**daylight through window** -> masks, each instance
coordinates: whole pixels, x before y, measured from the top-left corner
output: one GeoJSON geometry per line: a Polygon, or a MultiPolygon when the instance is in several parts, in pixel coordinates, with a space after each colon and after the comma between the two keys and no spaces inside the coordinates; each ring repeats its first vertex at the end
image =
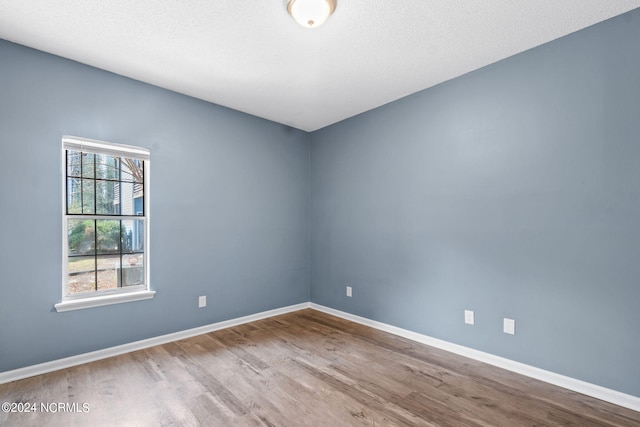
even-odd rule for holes
{"type": "Polygon", "coordinates": [[[139,148],[68,137],[63,139],[65,177],[64,228],[65,283],[63,299],[67,298],[107,295],[115,293],[148,289],[147,225],[148,209],[146,201],[149,152],[139,148]]]}

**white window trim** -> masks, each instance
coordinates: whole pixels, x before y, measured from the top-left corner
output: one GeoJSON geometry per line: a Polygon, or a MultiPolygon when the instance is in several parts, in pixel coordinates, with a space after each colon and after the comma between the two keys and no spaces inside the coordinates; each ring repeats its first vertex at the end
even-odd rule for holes
{"type": "Polygon", "coordinates": [[[67,198],[66,162],[61,161],[62,177],[62,249],[63,255],[62,270],[62,301],[54,305],[57,312],[61,312],[149,299],[154,298],[155,292],[150,289],[150,247],[149,243],[150,217],[149,213],[150,187],[149,183],[150,167],[150,153],[148,149],[132,146],[117,144],[65,135],[62,139],[62,155],[64,160],[67,150],[82,151],[136,159],[145,161],[144,174],[144,199],[143,199],[145,215],[144,251],[145,281],[144,285],[94,292],[89,294],[67,295],[68,265],[68,259],[67,222],[69,218],[66,211],[67,198]]]}
{"type": "Polygon", "coordinates": [[[62,312],[115,304],[149,299],[153,298],[156,292],[154,291],[145,290],[145,291],[128,292],[116,293],[112,294],[83,298],[68,299],[54,305],[57,312],[62,312]]]}

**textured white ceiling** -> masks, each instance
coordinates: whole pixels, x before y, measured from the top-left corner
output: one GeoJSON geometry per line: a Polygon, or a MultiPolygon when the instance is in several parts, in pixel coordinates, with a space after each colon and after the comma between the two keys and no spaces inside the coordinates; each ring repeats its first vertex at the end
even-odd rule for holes
{"type": "Polygon", "coordinates": [[[287,14],[285,0],[0,0],[0,38],[28,46],[241,111],[308,131],[312,131],[429,87],[640,6],[640,0],[340,0],[335,13],[323,26],[316,29],[303,29],[287,14]]]}

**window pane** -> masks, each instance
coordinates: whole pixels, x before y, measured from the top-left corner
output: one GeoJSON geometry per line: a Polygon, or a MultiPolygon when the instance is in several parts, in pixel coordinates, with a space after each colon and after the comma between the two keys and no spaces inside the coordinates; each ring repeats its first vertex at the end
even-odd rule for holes
{"type": "Polygon", "coordinates": [[[113,289],[118,287],[120,270],[120,255],[110,255],[108,256],[97,256],[97,265],[98,269],[97,278],[98,276],[97,290],[113,289]]]}
{"type": "Polygon", "coordinates": [[[118,192],[116,189],[117,183],[110,181],[96,181],[96,214],[101,215],[116,215],[120,214],[119,210],[120,206],[116,198],[118,192]]]}
{"type": "Polygon", "coordinates": [[[135,184],[131,182],[123,182],[119,184],[118,194],[121,198],[121,215],[143,215],[143,207],[142,196],[143,188],[142,184],[135,184]]]}
{"type": "Polygon", "coordinates": [[[96,220],[97,234],[97,254],[112,254],[120,252],[120,220],[96,220]]]}
{"type": "Polygon", "coordinates": [[[121,285],[122,287],[139,285],[144,285],[144,263],[142,253],[137,255],[127,255],[123,256],[122,278],[121,285]]]}
{"type": "Polygon", "coordinates": [[[132,159],[126,158],[121,158],[122,166],[122,170],[121,181],[129,181],[139,183],[143,183],[143,162],[139,160],[132,159]]]}
{"type": "Polygon", "coordinates": [[[68,220],[68,253],[70,256],[77,255],[91,255],[95,253],[95,226],[93,220],[68,220]]]}
{"type": "Polygon", "coordinates": [[[119,164],[120,160],[119,158],[101,154],[96,154],[96,178],[98,179],[119,180],[119,164]]]}
{"type": "Polygon", "coordinates": [[[122,252],[125,253],[144,252],[144,220],[122,220],[122,252]]]}
{"type": "Polygon", "coordinates": [[[68,292],[70,295],[83,292],[95,291],[95,257],[91,256],[92,257],[68,257],[68,292]]]}
{"type": "Polygon", "coordinates": [[[81,166],[81,152],[75,151],[67,150],[67,176],[74,177],[82,177],[81,171],[82,173],[81,166]]]}
{"type": "Polygon", "coordinates": [[[82,189],[83,211],[84,214],[95,214],[95,181],[87,179],[82,179],[82,189]]]}
{"type": "Polygon", "coordinates": [[[82,193],[81,180],[76,178],[67,178],[67,214],[82,214],[82,193]]]}
{"type": "Polygon", "coordinates": [[[86,153],[82,152],[82,176],[85,178],[95,178],[94,167],[94,154],[90,153],[86,153]]]}
{"type": "Polygon", "coordinates": [[[136,183],[134,186],[134,200],[133,204],[134,208],[134,215],[139,216],[144,216],[144,184],[140,184],[136,183]]]}

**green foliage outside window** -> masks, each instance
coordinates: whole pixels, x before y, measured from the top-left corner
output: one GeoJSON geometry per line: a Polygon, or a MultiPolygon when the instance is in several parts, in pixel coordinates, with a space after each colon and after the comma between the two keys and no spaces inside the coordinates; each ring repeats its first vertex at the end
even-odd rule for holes
{"type": "MultiPolygon", "coordinates": [[[[69,222],[69,249],[70,253],[80,255],[91,255],[95,253],[96,245],[99,253],[118,253],[121,245],[121,226],[119,220],[73,220],[69,222]],[[97,239],[95,231],[97,227],[97,239]]],[[[128,240],[124,239],[125,243],[128,240]]]]}

